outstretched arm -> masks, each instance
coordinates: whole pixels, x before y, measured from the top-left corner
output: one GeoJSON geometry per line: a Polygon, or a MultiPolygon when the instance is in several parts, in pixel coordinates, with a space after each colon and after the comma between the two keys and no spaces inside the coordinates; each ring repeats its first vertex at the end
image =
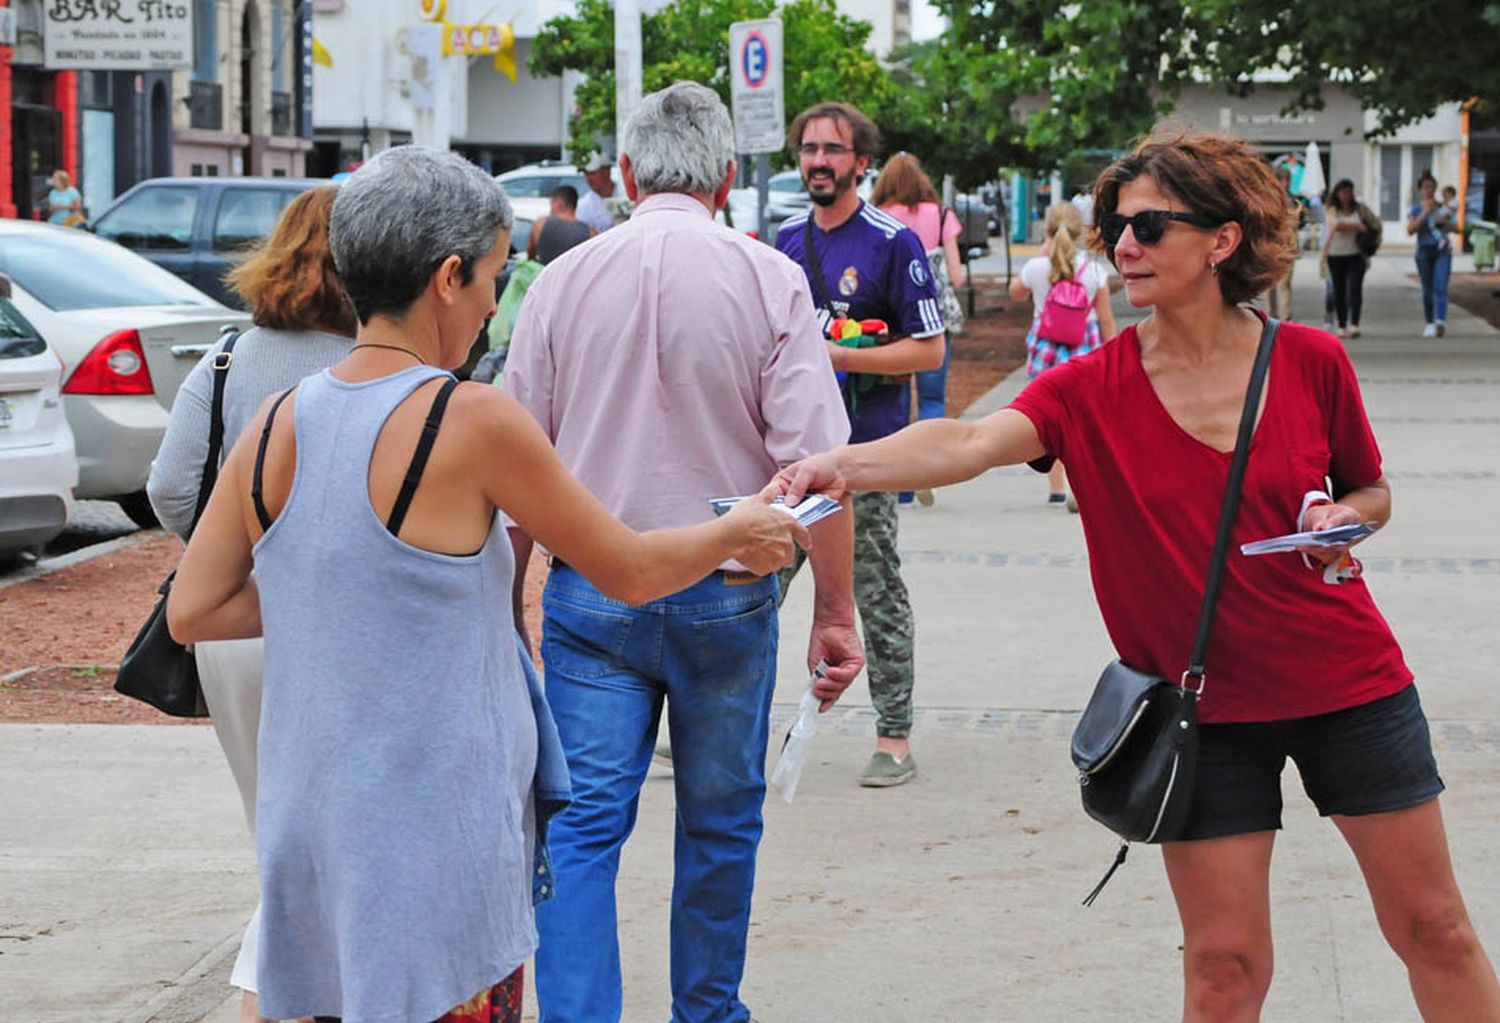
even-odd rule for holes
{"type": "Polygon", "coordinates": [[[1035,460],[1046,454],[1034,424],[1026,415],[1008,407],[975,422],[947,419],[930,419],[913,424],[892,435],[870,443],[844,446],[788,466],[776,478],[791,505],[810,491],[838,497],[851,491],[901,491],[935,487],[969,480],[989,468],[1035,460]]]}
{"type": "Polygon", "coordinates": [[[637,533],[612,516],[602,503],[569,473],[532,416],[512,398],[492,388],[463,387],[454,396],[455,409],[461,399],[481,427],[472,434],[472,462],[483,474],[483,486],[488,499],[513,519],[519,529],[580,572],[606,595],[635,605],[673,593],[701,579],[723,562],[734,559],[753,572],[768,573],[790,562],[796,544],[812,546],[807,532],[793,517],[770,507],[771,487],[756,500],[745,500],[724,516],[692,527],[637,533]]]}

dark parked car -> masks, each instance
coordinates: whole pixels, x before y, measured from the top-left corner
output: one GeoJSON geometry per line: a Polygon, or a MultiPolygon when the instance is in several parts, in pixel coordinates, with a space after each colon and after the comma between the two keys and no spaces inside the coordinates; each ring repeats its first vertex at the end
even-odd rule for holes
{"type": "Polygon", "coordinates": [[[132,250],[177,275],[219,301],[237,309],[243,305],[222,281],[240,252],[269,235],[284,207],[298,194],[327,181],[281,177],[192,177],[148,179],[133,187],[88,222],[87,228],[132,250]]]}

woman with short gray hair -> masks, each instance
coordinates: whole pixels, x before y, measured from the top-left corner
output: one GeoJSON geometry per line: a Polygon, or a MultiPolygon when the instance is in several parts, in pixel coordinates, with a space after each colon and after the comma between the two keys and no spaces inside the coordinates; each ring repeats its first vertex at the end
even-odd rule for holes
{"type": "Polygon", "coordinates": [[[481,321],[494,311],[494,281],[505,266],[512,215],[502,189],[483,172],[450,154],[409,147],[383,152],[343,184],[330,216],[332,254],[359,319],[356,342],[344,360],[266,402],[235,445],[181,563],[167,611],[178,641],[266,637],[256,841],[262,890],[260,1005],[265,1016],[367,1023],[513,1023],[520,1019],[521,965],[537,946],[532,906],[553,893],[546,847],[546,822],[570,797],[556,726],[511,623],[512,556],[501,512],[617,600],[638,603],[680,589],[731,557],[762,573],[786,563],[806,531],[770,506],[770,491],[709,524],[638,534],[615,519],[566,471],[530,414],[494,387],[458,384],[447,370],[462,363],[481,321]]]}

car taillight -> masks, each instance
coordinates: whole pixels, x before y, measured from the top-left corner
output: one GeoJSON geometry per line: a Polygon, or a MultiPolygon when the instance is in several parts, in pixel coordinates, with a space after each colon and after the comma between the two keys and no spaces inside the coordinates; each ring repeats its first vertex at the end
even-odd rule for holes
{"type": "Polygon", "coordinates": [[[138,395],[155,393],[138,332],[134,330],[122,330],[109,335],[99,342],[77,366],[61,390],[66,394],[101,395],[138,395]]]}

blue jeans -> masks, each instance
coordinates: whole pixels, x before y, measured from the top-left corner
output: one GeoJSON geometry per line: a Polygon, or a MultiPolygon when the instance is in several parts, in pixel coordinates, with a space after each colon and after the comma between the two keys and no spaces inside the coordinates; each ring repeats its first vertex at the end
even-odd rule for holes
{"type": "Polygon", "coordinates": [[[728,585],[719,573],[664,599],[637,608],[606,598],[571,568],[557,566],[544,591],[543,655],[547,692],[571,772],[574,801],[551,824],[550,841],[556,883],[555,898],[537,909],[540,944],[534,965],[542,1023],[618,1023],[622,1013],[622,987],[614,889],[621,849],[635,824],[639,792],[651,758],[664,696],[673,753],[676,806],[675,866],[670,925],[672,1023],[746,1023],[750,1013],[739,997],[766,783],[764,771],[777,652],[777,582],[774,576],[744,585],[728,585]]]}
{"type": "Polygon", "coordinates": [[[1451,249],[1440,249],[1436,246],[1418,245],[1415,254],[1415,260],[1421,280],[1424,317],[1426,324],[1445,321],[1448,303],[1448,290],[1452,259],[1451,249]]]}
{"type": "Polygon", "coordinates": [[[944,359],[941,368],[934,370],[916,372],[916,381],[918,405],[918,421],[946,416],[945,401],[946,387],[951,355],[952,346],[951,338],[945,347],[944,359]]]}

